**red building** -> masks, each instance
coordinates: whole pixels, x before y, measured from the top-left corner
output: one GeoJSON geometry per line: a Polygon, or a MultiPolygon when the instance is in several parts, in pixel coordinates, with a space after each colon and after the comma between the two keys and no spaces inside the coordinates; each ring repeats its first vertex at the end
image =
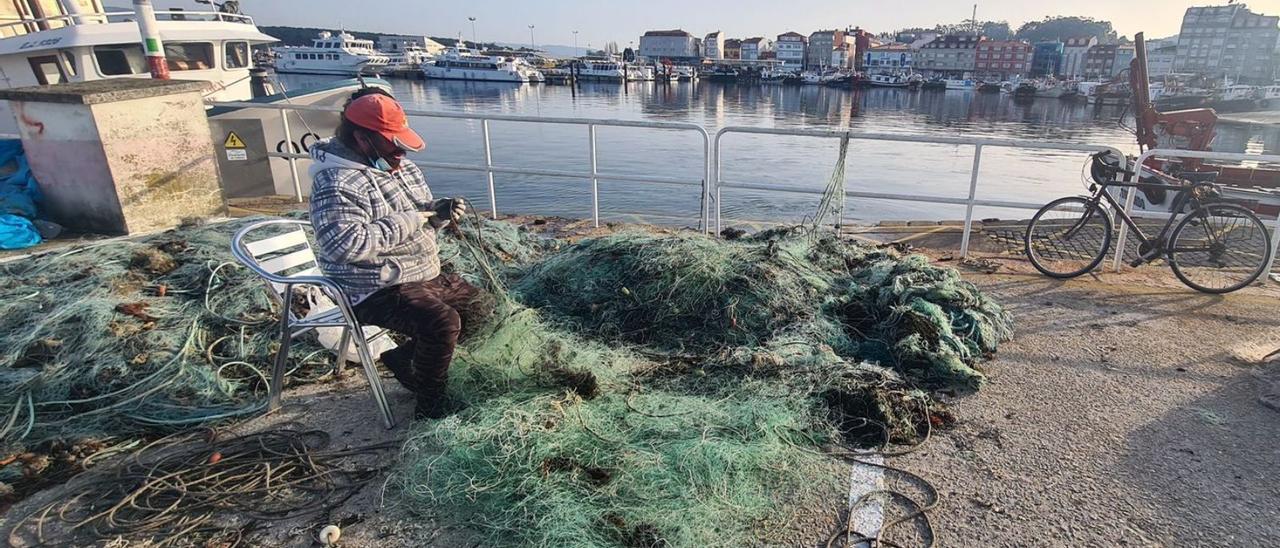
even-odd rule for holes
{"type": "Polygon", "coordinates": [[[1021,41],[1007,41],[983,40],[978,44],[975,60],[975,72],[978,79],[1002,81],[1025,77],[1030,70],[1033,51],[1031,44],[1021,41]]]}

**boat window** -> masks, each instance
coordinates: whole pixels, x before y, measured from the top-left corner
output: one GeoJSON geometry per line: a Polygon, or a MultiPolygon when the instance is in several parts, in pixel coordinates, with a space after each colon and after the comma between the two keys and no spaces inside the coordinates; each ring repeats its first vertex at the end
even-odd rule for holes
{"type": "Polygon", "coordinates": [[[69,70],[70,76],[75,77],[78,73],[78,68],[75,55],[69,50],[62,50],[61,53],[65,62],[65,67],[69,70]]]}
{"type": "Polygon", "coordinates": [[[33,57],[28,59],[31,67],[39,84],[44,85],[50,85],[64,83],[67,79],[59,65],[58,57],[52,55],[33,57]]]}
{"type": "Polygon", "coordinates": [[[213,44],[209,43],[165,43],[164,48],[168,66],[171,71],[202,70],[211,69],[215,67],[214,61],[213,44]]]}
{"type": "Polygon", "coordinates": [[[105,76],[113,76],[146,73],[147,69],[144,52],[141,45],[134,45],[100,45],[94,47],[94,54],[100,73],[105,76]]]}
{"type": "Polygon", "coordinates": [[[225,54],[225,62],[224,67],[227,69],[236,69],[248,67],[250,62],[249,47],[248,42],[228,42],[224,44],[225,54]]]}

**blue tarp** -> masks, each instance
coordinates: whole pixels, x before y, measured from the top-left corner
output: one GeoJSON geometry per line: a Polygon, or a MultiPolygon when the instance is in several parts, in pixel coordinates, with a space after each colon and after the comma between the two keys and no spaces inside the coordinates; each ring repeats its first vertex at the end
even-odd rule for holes
{"type": "Polygon", "coordinates": [[[30,220],[14,215],[0,214],[0,250],[9,250],[22,249],[34,246],[41,243],[41,238],[37,230],[30,220]]]}
{"type": "Polygon", "coordinates": [[[41,242],[41,238],[31,221],[38,217],[41,197],[38,186],[27,162],[20,140],[0,140],[0,249],[19,249],[33,246],[41,242]]]}

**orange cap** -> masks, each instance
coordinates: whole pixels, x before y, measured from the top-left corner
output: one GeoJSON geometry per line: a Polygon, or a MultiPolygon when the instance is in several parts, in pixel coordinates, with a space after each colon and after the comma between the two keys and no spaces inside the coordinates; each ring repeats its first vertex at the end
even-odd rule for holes
{"type": "Polygon", "coordinates": [[[391,97],[379,94],[372,94],[358,98],[349,104],[343,114],[348,121],[361,127],[376,132],[405,150],[416,152],[425,149],[425,143],[422,137],[409,126],[408,119],[401,105],[391,97]]]}

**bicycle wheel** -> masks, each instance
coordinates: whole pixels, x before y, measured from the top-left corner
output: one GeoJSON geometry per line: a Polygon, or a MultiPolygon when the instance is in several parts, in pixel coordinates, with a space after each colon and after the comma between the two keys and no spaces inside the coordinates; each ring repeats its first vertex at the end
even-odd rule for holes
{"type": "Polygon", "coordinates": [[[1178,224],[1171,236],[1169,250],[1169,263],[1174,273],[1183,283],[1201,292],[1216,294],[1228,293],[1245,287],[1262,275],[1270,259],[1272,250],[1270,234],[1264,224],[1248,209],[1232,203],[1219,203],[1204,206],[1192,212],[1178,224]]]}
{"type": "Polygon", "coordinates": [[[1046,205],[1034,216],[1028,227],[1025,239],[1025,251],[1033,266],[1047,276],[1063,279],[1079,276],[1091,271],[1101,263],[1110,247],[1112,238],[1112,220],[1097,204],[1091,204],[1088,199],[1080,197],[1069,197],[1057,200],[1046,205]]]}

